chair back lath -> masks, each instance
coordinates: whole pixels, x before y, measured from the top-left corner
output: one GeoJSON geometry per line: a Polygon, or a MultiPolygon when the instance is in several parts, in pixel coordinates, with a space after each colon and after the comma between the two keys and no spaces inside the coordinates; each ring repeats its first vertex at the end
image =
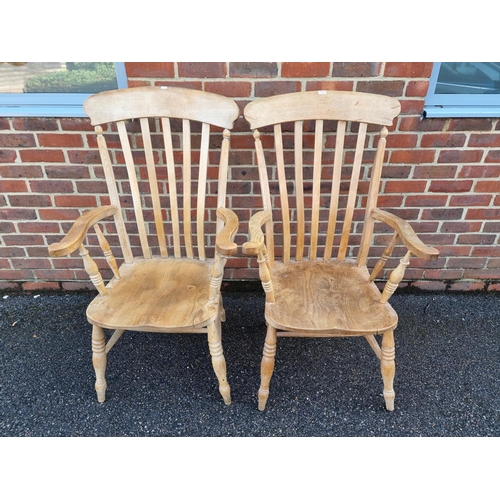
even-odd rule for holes
{"type": "Polygon", "coordinates": [[[256,100],[246,106],[244,114],[254,133],[264,209],[273,211],[273,218],[266,223],[266,241],[271,267],[275,258],[281,258],[284,262],[336,258],[341,262],[349,255],[349,245],[354,221],[364,223],[357,259],[358,265],[365,265],[373,229],[370,211],[376,207],[388,128],[400,111],[400,102],[392,97],[356,92],[312,91],[275,96],[256,100]],[[268,134],[274,137],[274,149],[264,152],[263,141],[268,134]],[[268,170],[273,164],[275,169],[268,170]]]}
{"type": "Polygon", "coordinates": [[[125,263],[131,263],[138,252],[148,260],[156,253],[161,257],[208,259],[206,248],[211,243],[210,239],[223,223],[207,216],[207,210],[225,207],[230,130],[239,115],[238,106],[231,99],[211,93],[182,88],[138,87],[116,91],[103,92],[92,96],[84,103],[84,109],[94,125],[111,204],[118,208],[115,215],[116,228],[125,263]],[[210,167],[218,167],[218,181],[211,182],[210,167]],[[215,153],[209,149],[215,143],[220,152],[215,153]]]}

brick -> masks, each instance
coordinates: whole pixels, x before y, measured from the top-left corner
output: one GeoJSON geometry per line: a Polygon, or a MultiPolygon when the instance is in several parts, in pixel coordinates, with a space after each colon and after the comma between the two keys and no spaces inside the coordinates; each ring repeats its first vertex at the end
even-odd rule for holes
{"type": "Polygon", "coordinates": [[[0,163],[10,163],[15,161],[17,156],[16,151],[10,150],[0,150],[0,163]]]}
{"type": "Polygon", "coordinates": [[[35,147],[36,145],[35,139],[33,134],[22,134],[4,133],[0,133],[0,147],[5,148],[16,148],[31,147],[35,147]]]}
{"type": "Polygon", "coordinates": [[[441,132],[445,128],[446,124],[446,119],[421,119],[420,116],[401,116],[399,124],[399,131],[428,131],[441,132]]]}
{"type": "Polygon", "coordinates": [[[22,283],[22,289],[25,291],[35,291],[54,290],[58,290],[61,288],[59,284],[60,283],[50,282],[29,282],[27,283],[22,283]]]}
{"type": "Polygon", "coordinates": [[[423,280],[421,281],[416,281],[412,283],[412,288],[416,288],[420,290],[435,291],[442,291],[446,289],[446,283],[441,282],[437,281],[427,281],[423,280]]]}
{"type": "Polygon", "coordinates": [[[372,80],[370,81],[358,81],[356,86],[356,90],[360,92],[366,92],[385,95],[393,97],[400,97],[403,95],[404,87],[404,81],[396,80],[372,80]]]}
{"type": "Polygon", "coordinates": [[[483,150],[444,150],[439,153],[438,159],[438,163],[468,163],[477,162],[481,161],[483,154],[483,150]]]}
{"type": "Polygon", "coordinates": [[[332,62],[332,70],[331,77],[345,77],[349,78],[368,77],[374,77],[379,76],[382,65],[380,62],[332,62]]]}
{"type": "Polygon", "coordinates": [[[18,246],[39,245],[45,244],[42,236],[38,234],[34,235],[23,234],[23,235],[14,234],[12,235],[4,235],[3,239],[6,245],[18,246]]]}
{"type": "Polygon", "coordinates": [[[452,118],[449,122],[448,130],[451,131],[459,131],[459,130],[476,132],[481,131],[491,131],[493,127],[493,119],[487,118],[452,118]]]}
{"type": "Polygon", "coordinates": [[[205,82],[205,91],[211,92],[229,97],[247,97],[251,96],[252,84],[249,82],[236,81],[238,82],[205,82]]]}
{"type": "Polygon", "coordinates": [[[500,269],[466,269],[464,274],[464,278],[467,279],[496,280],[500,279],[500,269]]]}
{"type": "Polygon", "coordinates": [[[65,220],[74,221],[80,216],[80,211],[76,209],[69,209],[63,210],[59,208],[51,208],[49,209],[39,209],[38,213],[41,220],[47,220],[51,221],[58,220],[65,220]]]}
{"type": "Polygon", "coordinates": [[[474,257],[500,257],[500,246],[496,245],[494,246],[478,245],[480,246],[476,246],[472,249],[471,256],[474,257]]]}
{"type": "Polygon", "coordinates": [[[481,220],[490,219],[500,219],[500,208],[468,208],[466,216],[467,219],[483,219],[481,220]]]}
{"type": "Polygon", "coordinates": [[[36,233],[40,234],[40,233],[44,234],[51,233],[60,233],[60,227],[58,223],[54,223],[37,221],[35,222],[18,222],[19,232],[24,233],[36,233]]]}
{"type": "Polygon", "coordinates": [[[71,164],[83,164],[87,165],[92,164],[101,164],[100,156],[98,151],[88,150],[73,150],[68,152],[68,158],[71,164]]]}
{"type": "Polygon", "coordinates": [[[52,205],[51,201],[49,196],[37,195],[27,195],[18,194],[14,195],[8,195],[9,202],[12,207],[23,207],[21,208],[30,207],[47,207],[52,205]]]}
{"type": "Polygon", "coordinates": [[[460,279],[463,274],[463,270],[449,269],[440,269],[442,270],[435,269],[425,270],[425,278],[432,280],[438,280],[442,281],[447,280],[453,280],[460,279]]]}
{"type": "Polygon", "coordinates": [[[444,180],[432,180],[428,189],[431,192],[441,192],[445,193],[462,192],[470,192],[473,182],[472,180],[452,180],[448,181],[444,180]]]}
{"type": "Polygon", "coordinates": [[[483,180],[485,181],[478,180],[474,189],[475,192],[490,193],[500,193],[500,180],[483,180]]]}
{"type": "Polygon", "coordinates": [[[442,223],[441,230],[443,232],[465,233],[472,232],[478,232],[481,228],[482,222],[460,221],[448,221],[442,223]]]}
{"type": "Polygon", "coordinates": [[[425,103],[424,99],[403,99],[400,101],[401,107],[401,115],[410,115],[412,114],[421,115],[425,103]]]}
{"type": "Polygon", "coordinates": [[[16,231],[16,229],[13,223],[11,222],[4,221],[0,221],[0,234],[5,233],[12,233],[16,231]]]}
{"type": "Polygon", "coordinates": [[[323,77],[329,76],[330,70],[330,62],[283,62],[281,65],[281,76],[287,78],[300,78],[323,77]]]}
{"type": "Polygon", "coordinates": [[[39,178],[43,176],[43,172],[41,167],[37,165],[0,165],[0,176],[4,178],[39,178]]]}
{"type": "Polygon", "coordinates": [[[431,166],[416,166],[414,172],[413,178],[420,179],[451,179],[455,177],[458,167],[450,165],[433,165],[431,166]]]}
{"type": "Polygon", "coordinates": [[[75,279],[75,275],[74,271],[69,269],[63,270],[48,269],[46,270],[36,270],[34,274],[38,280],[49,281],[67,281],[75,279]]]}
{"type": "Polygon", "coordinates": [[[80,196],[62,195],[60,196],[54,196],[54,202],[57,207],[96,207],[96,200],[95,196],[80,196]]]}
{"type": "Polygon", "coordinates": [[[384,192],[389,193],[413,193],[424,192],[427,185],[427,181],[411,180],[404,181],[386,181],[385,183],[384,192]]]}
{"type": "Polygon", "coordinates": [[[61,163],[65,161],[63,152],[59,150],[54,150],[42,149],[38,149],[28,150],[21,150],[20,153],[21,160],[24,162],[42,162],[57,163],[61,163]]]}
{"type": "Polygon", "coordinates": [[[178,62],[178,73],[179,77],[198,78],[223,78],[227,76],[227,70],[226,63],[222,62],[178,62]]]}
{"type": "Polygon", "coordinates": [[[325,81],[306,81],[306,91],[330,90],[341,91],[352,91],[354,88],[354,81],[334,80],[327,80],[325,81]]]}
{"type": "Polygon", "coordinates": [[[457,241],[459,244],[476,245],[489,245],[493,244],[496,238],[496,235],[490,234],[485,234],[478,233],[474,234],[465,234],[459,235],[457,241]]]}
{"type": "Polygon", "coordinates": [[[387,62],[385,65],[384,76],[388,77],[419,78],[429,78],[433,67],[433,63],[423,62],[387,62]]]}
{"type": "Polygon", "coordinates": [[[0,219],[9,220],[35,220],[37,217],[35,209],[19,208],[0,208],[0,219]]]}
{"type": "Polygon", "coordinates": [[[81,134],[65,134],[62,133],[58,134],[38,134],[38,139],[40,147],[83,147],[83,140],[81,134]]]}
{"type": "Polygon", "coordinates": [[[278,66],[276,62],[231,62],[229,65],[229,76],[232,78],[275,78],[278,74],[278,66]]]}
{"type": "Polygon", "coordinates": [[[410,81],[406,88],[405,96],[410,97],[424,97],[427,95],[429,84],[427,80],[425,81],[410,81]]]}
{"type": "MultiPolygon", "coordinates": [[[[407,134],[395,133],[390,136],[390,140],[389,145],[391,150],[398,148],[412,148],[416,146],[418,137],[416,134],[407,134]]],[[[376,146],[374,143],[374,147],[376,146]]]]}
{"type": "MultiPolygon", "coordinates": [[[[86,181],[76,181],[76,189],[78,193],[107,193],[107,187],[106,182],[102,181],[90,181],[84,180],[86,181]]],[[[69,191],[64,191],[67,192],[69,191]]]]}
{"type": "Polygon", "coordinates": [[[33,258],[29,259],[21,258],[23,259],[16,259],[12,258],[13,269],[50,269],[51,267],[50,261],[48,258],[44,259],[37,259],[33,258]]]}
{"type": "Polygon", "coordinates": [[[301,90],[301,86],[300,82],[294,81],[273,81],[271,82],[266,81],[262,82],[255,82],[255,88],[254,92],[256,97],[264,97],[286,93],[297,92],[301,90]]]}
{"type": "Polygon", "coordinates": [[[9,119],[0,117],[0,130],[10,130],[10,124],[9,119]]]}
{"type": "Polygon", "coordinates": [[[484,161],[488,163],[500,163],[500,150],[491,150],[486,153],[485,161],[484,159],[484,161]]]}
{"type": "Polygon", "coordinates": [[[475,268],[479,269],[485,267],[487,259],[485,258],[459,257],[455,258],[456,257],[448,257],[447,267],[449,268],[470,269],[475,268]]]}
{"type": "Polygon", "coordinates": [[[28,188],[25,180],[14,180],[8,179],[4,180],[0,179],[0,191],[5,193],[10,192],[27,192],[28,188]]]}
{"type": "Polygon", "coordinates": [[[428,207],[445,206],[449,196],[443,195],[427,195],[421,194],[419,195],[407,195],[405,202],[405,206],[410,207],[428,207]]]}
{"type": "Polygon", "coordinates": [[[45,171],[48,178],[55,179],[83,179],[90,178],[89,168],[87,166],[67,165],[49,165],[45,167],[45,171]]]}
{"type": "Polygon", "coordinates": [[[175,78],[175,66],[173,62],[130,62],[125,64],[126,73],[129,78],[133,78],[137,77],[142,78],[175,78]]]}
{"type": "Polygon", "coordinates": [[[0,281],[28,281],[33,280],[33,270],[24,270],[18,269],[14,270],[8,269],[0,269],[0,281]]]}
{"type": "Polygon", "coordinates": [[[427,209],[423,210],[422,215],[423,220],[454,220],[461,219],[464,211],[464,209],[456,208],[434,208],[432,209],[427,209]]]}
{"type": "Polygon", "coordinates": [[[425,148],[448,147],[464,147],[466,140],[466,134],[441,133],[435,134],[427,133],[422,135],[420,146],[425,148]]]}
{"type": "Polygon", "coordinates": [[[484,282],[480,281],[459,281],[461,282],[451,283],[449,290],[452,291],[457,291],[464,292],[477,291],[484,290],[486,286],[484,282]]]}
{"type": "Polygon", "coordinates": [[[461,168],[458,176],[462,178],[495,178],[500,176],[500,165],[465,165],[461,167],[461,168]]]}
{"type": "Polygon", "coordinates": [[[63,180],[44,180],[34,180],[30,181],[30,189],[32,193],[58,193],[73,192],[73,185],[71,181],[63,180]]]}
{"type": "Polygon", "coordinates": [[[470,206],[485,206],[489,205],[492,197],[491,195],[455,195],[450,197],[449,206],[461,206],[465,207],[470,206]]]}
{"type": "Polygon", "coordinates": [[[94,127],[91,124],[89,118],[85,118],[61,118],[60,121],[61,130],[66,131],[74,131],[78,132],[93,131],[94,127]]]}
{"type": "Polygon", "coordinates": [[[86,282],[62,282],[61,285],[62,289],[66,291],[77,291],[90,290],[95,291],[95,288],[92,283],[86,282]]]}
{"type": "Polygon", "coordinates": [[[435,152],[430,150],[414,149],[409,149],[405,150],[398,150],[392,151],[390,158],[390,163],[408,163],[413,164],[426,163],[430,163],[434,162],[435,156],[435,152]]]}
{"type": "Polygon", "coordinates": [[[16,130],[31,131],[54,131],[58,130],[58,120],[55,118],[39,118],[35,117],[17,118],[17,117],[12,119],[13,128],[16,130]]]}
{"type": "Polygon", "coordinates": [[[500,134],[480,134],[472,133],[469,138],[467,145],[469,147],[483,147],[487,148],[492,147],[500,147],[500,134]]]}

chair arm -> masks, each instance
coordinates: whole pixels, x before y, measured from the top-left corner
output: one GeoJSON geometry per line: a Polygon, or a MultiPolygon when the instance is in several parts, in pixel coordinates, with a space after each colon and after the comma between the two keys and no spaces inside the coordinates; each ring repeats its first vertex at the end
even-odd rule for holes
{"type": "Polygon", "coordinates": [[[250,241],[243,244],[242,250],[244,255],[257,255],[262,249],[264,245],[264,235],[261,228],[263,224],[264,224],[270,220],[272,215],[270,210],[265,210],[257,213],[252,216],[249,222],[250,241]]]}
{"type": "Polygon", "coordinates": [[[216,251],[221,255],[228,256],[237,254],[237,244],[233,241],[239,226],[239,221],[237,216],[231,209],[225,208],[219,208],[217,211],[217,217],[224,221],[225,225],[217,235],[216,238],[216,251]]]}
{"type": "Polygon", "coordinates": [[[383,222],[393,228],[397,233],[402,242],[411,253],[426,260],[436,260],[439,256],[439,251],[432,247],[425,245],[416,234],[410,224],[399,217],[383,210],[377,209],[373,209],[371,213],[372,217],[376,220],[383,222]]]}
{"type": "Polygon", "coordinates": [[[79,248],[85,238],[90,227],[99,221],[113,215],[117,212],[117,208],[114,206],[103,206],[86,211],[77,219],[65,237],[59,242],[49,245],[48,250],[50,256],[55,257],[65,256],[70,254],[79,248]]]}

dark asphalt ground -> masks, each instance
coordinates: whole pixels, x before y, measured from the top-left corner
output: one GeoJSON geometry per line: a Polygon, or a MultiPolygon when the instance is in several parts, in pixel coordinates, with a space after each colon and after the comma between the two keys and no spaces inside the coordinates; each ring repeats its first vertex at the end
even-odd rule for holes
{"type": "Polygon", "coordinates": [[[210,489],[220,498],[281,498],[333,498],[333,493],[348,489],[351,493],[341,498],[383,498],[411,488],[410,498],[498,498],[497,474],[500,425],[500,294],[396,293],[391,301],[401,318],[396,333],[396,409],[391,413],[385,410],[378,361],[364,339],[278,339],[276,366],[266,412],[257,411],[260,361],[265,333],[262,292],[224,292],[227,321],[223,326],[223,343],[234,402],[226,407],[219,395],[205,336],[126,332],[108,355],[108,400],[102,405],[96,399],[90,347],[90,328],[84,314],[93,293],[9,294],[0,299],[0,430],[2,491],[11,486],[18,494],[4,498],[33,498],[43,492],[55,498],[196,498],[210,489]],[[80,440],[8,439],[24,437],[78,437],[168,437],[172,439],[80,440]],[[204,437],[277,437],[303,437],[299,440],[240,439],[193,439],[204,437]],[[167,495],[175,487],[185,494],[167,495]],[[229,480],[232,486],[222,486],[221,480],[229,480]],[[354,436],[378,439],[347,439],[354,436]],[[439,437],[468,439],[426,439],[439,437]],[[420,439],[386,439],[391,437],[420,439]]]}
{"type": "Polygon", "coordinates": [[[107,372],[107,400],[103,405],[96,401],[90,346],[90,327],[85,318],[85,310],[93,293],[11,295],[0,299],[1,436],[305,436],[500,437],[500,296],[496,294],[420,294],[398,293],[391,301],[399,316],[399,325],[396,331],[396,410],[391,413],[384,409],[379,362],[363,338],[317,339],[279,339],[276,362],[267,409],[264,413],[257,410],[260,362],[265,332],[263,317],[264,298],[260,292],[227,292],[223,295],[228,318],[223,327],[223,343],[233,401],[232,406],[225,406],[218,392],[205,337],[199,334],[169,335],[127,331],[109,354],[107,372]]]}

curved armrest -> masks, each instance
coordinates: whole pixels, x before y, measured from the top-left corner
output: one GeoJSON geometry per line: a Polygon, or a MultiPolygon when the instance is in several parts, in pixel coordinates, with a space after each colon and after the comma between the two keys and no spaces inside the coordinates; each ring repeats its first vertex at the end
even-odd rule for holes
{"type": "Polygon", "coordinates": [[[425,245],[415,233],[410,224],[399,217],[388,212],[378,209],[373,209],[371,213],[374,219],[383,222],[393,228],[397,233],[402,242],[411,253],[426,260],[436,260],[439,256],[439,251],[432,247],[425,245]]]}
{"type": "Polygon", "coordinates": [[[89,228],[99,221],[113,215],[117,212],[117,208],[114,206],[103,206],[84,212],[75,222],[65,237],[59,242],[51,244],[48,248],[49,255],[53,257],[66,256],[77,250],[85,238],[89,228]]]}
{"type": "Polygon", "coordinates": [[[237,253],[237,245],[233,241],[239,226],[239,221],[237,216],[231,209],[225,208],[219,208],[217,211],[217,216],[226,223],[216,238],[216,251],[222,255],[233,255],[237,253]]]}
{"type": "Polygon", "coordinates": [[[260,251],[261,251],[264,245],[264,235],[261,228],[264,223],[268,222],[271,218],[272,214],[270,210],[265,210],[257,213],[252,216],[249,222],[250,239],[251,240],[243,244],[242,250],[244,255],[256,255],[260,251]]]}

